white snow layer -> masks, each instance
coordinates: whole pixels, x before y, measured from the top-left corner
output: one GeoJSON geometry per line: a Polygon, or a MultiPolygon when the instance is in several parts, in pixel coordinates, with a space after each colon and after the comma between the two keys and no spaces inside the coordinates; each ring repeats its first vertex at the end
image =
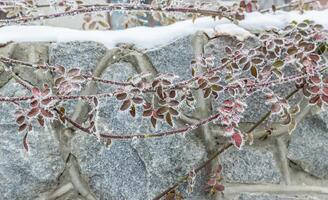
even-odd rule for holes
{"type": "Polygon", "coordinates": [[[8,26],[0,28],[0,44],[11,41],[18,42],[57,42],[80,41],[92,41],[102,43],[108,48],[114,47],[120,43],[131,43],[140,48],[152,48],[167,44],[177,39],[199,31],[205,31],[208,35],[213,35],[215,29],[217,34],[227,34],[236,36],[240,41],[252,35],[250,32],[257,32],[273,28],[282,28],[292,21],[302,21],[306,19],[312,20],[328,29],[328,9],[321,11],[308,11],[301,15],[298,11],[286,12],[281,12],[263,14],[256,12],[246,14],[245,20],[241,21],[238,26],[225,19],[215,21],[210,17],[206,17],[198,18],[194,23],[190,20],[178,22],[168,26],[154,27],[137,27],[124,30],[106,31],[91,31],[75,30],[67,28],[44,26],[8,26]]]}

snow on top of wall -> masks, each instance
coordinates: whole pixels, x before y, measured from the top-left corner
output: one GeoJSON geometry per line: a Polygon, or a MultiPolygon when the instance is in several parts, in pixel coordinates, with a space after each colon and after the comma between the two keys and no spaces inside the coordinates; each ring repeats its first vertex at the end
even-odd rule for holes
{"type": "Polygon", "coordinates": [[[286,26],[289,22],[295,21],[300,22],[307,19],[312,20],[319,24],[321,24],[326,28],[324,29],[328,29],[328,8],[327,10],[317,11],[307,11],[303,14],[302,14],[298,11],[284,12],[281,11],[274,14],[272,13],[263,14],[258,12],[249,13],[245,16],[245,20],[242,21],[238,24],[242,27],[253,32],[256,32],[266,30],[272,28],[282,28],[286,26]]]}
{"type": "Polygon", "coordinates": [[[245,20],[239,22],[238,26],[225,19],[215,21],[210,17],[204,17],[197,19],[194,23],[190,20],[178,22],[168,26],[156,27],[137,27],[124,30],[106,31],[89,31],[75,30],[66,28],[43,26],[8,26],[0,28],[0,44],[11,41],[20,42],[57,42],[80,41],[92,41],[102,43],[108,48],[114,47],[120,43],[131,43],[140,48],[152,48],[167,44],[177,39],[199,31],[204,31],[211,36],[215,29],[217,34],[227,34],[236,36],[240,41],[252,35],[250,32],[256,32],[266,30],[272,28],[282,28],[292,21],[302,21],[306,19],[312,20],[323,25],[328,30],[328,10],[322,11],[309,11],[301,15],[298,11],[286,12],[282,12],[262,14],[257,12],[246,14],[245,20]]]}

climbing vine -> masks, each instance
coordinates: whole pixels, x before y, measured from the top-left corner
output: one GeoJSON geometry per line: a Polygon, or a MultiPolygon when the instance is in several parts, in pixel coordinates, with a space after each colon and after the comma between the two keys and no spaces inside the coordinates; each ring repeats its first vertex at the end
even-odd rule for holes
{"type": "MultiPolygon", "coordinates": [[[[77,68],[68,69],[64,66],[54,66],[43,63],[31,63],[6,57],[0,55],[0,61],[5,64],[5,70],[13,75],[16,81],[28,91],[28,95],[16,97],[0,96],[0,103],[14,104],[16,112],[12,119],[16,121],[18,132],[24,135],[23,146],[28,151],[28,134],[36,127],[55,121],[99,138],[110,143],[115,140],[137,140],[189,134],[194,130],[205,125],[213,123],[221,127],[229,141],[200,166],[191,170],[181,182],[187,182],[189,192],[192,192],[196,174],[223,151],[231,146],[241,149],[246,142],[252,142],[252,131],[265,120],[271,117],[277,117],[281,125],[288,126],[289,133],[293,131],[297,125],[295,115],[300,111],[300,107],[297,103],[292,105],[289,99],[275,92],[274,87],[283,84],[294,84],[297,89],[293,94],[300,91],[310,104],[322,107],[328,104],[328,77],[325,72],[327,65],[325,57],[327,46],[327,32],[322,25],[309,20],[305,20],[301,22],[293,22],[281,30],[272,29],[256,35],[257,42],[254,48],[246,48],[242,42],[238,43],[235,47],[225,46],[225,57],[217,61],[214,55],[202,55],[190,61],[190,79],[180,80],[175,74],[137,74],[126,80],[119,81],[100,78],[89,72],[83,72],[77,68]],[[128,112],[132,117],[141,116],[152,124],[154,132],[138,134],[133,133],[127,134],[114,133],[110,131],[99,132],[96,121],[99,104],[102,98],[115,98],[119,103],[119,112],[128,112]],[[248,131],[242,130],[238,127],[247,106],[247,99],[256,93],[262,95],[271,109],[263,118],[248,131]],[[214,113],[208,117],[181,127],[174,122],[184,114],[183,107],[194,109],[197,102],[195,95],[196,91],[201,91],[203,99],[211,99],[219,105],[213,109],[214,113]],[[53,82],[39,86],[32,85],[14,72],[16,65],[21,65],[50,74],[53,78],[53,82]],[[82,101],[91,108],[84,123],[77,122],[70,116],[64,104],[68,101],[82,101]],[[109,85],[115,88],[113,92],[101,92],[91,95],[81,95],[81,89],[90,83],[109,85]],[[161,121],[172,128],[166,131],[156,129],[161,121]]],[[[132,14],[149,13],[159,22],[166,20],[163,24],[172,23],[179,18],[168,19],[170,13],[181,13],[185,15],[180,18],[188,17],[194,20],[201,16],[211,16],[215,19],[225,18],[237,24],[245,18],[245,12],[252,12],[259,9],[256,4],[243,1],[230,7],[220,5],[216,5],[215,9],[206,4],[196,5],[167,5],[154,1],[149,5],[138,2],[86,5],[81,0],[69,1],[51,1],[46,5],[41,5],[33,0],[0,3],[0,9],[6,13],[7,19],[0,19],[0,26],[5,26],[17,24],[24,24],[71,15],[84,15],[83,29],[92,29],[109,28],[109,24],[92,16],[97,13],[124,9],[130,17],[125,24],[142,25],[132,14]],[[39,9],[43,7],[52,7],[56,12],[49,14],[40,14],[39,9]]],[[[206,191],[212,193],[225,191],[221,181],[222,166],[218,164],[206,185],[206,191]]],[[[181,196],[175,189],[180,183],[160,194],[157,198],[173,196],[181,196]]],[[[303,2],[297,6],[303,12],[307,2],[303,2]]],[[[271,9],[275,12],[278,8],[274,5],[271,9]]],[[[4,47],[10,43],[0,45],[4,47]]]]}

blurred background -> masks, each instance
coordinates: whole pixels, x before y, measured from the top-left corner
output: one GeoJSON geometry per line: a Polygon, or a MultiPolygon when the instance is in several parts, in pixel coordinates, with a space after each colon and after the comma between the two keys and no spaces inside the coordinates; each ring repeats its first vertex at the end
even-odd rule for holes
{"type": "MultiPolygon", "coordinates": [[[[87,29],[85,30],[96,29],[102,30],[111,29],[109,30],[123,29],[129,27],[143,25],[149,26],[164,25],[174,22],[175,18],[172,20],[172,16],[166,14],[159,16],[162,20],[154,19],[154,15],[141,13],[136,13],[132,15],[128,13],[119,11],[114,11],[110,13],[93,14],[70,16],[53,19],[42,22],[45,25],[63,27],[78,29],[87,29]],[[164,17],[168,20],[163,21],[164,17]]],[[[239,4],[240,0],[141,0],[142,3],[149,4],[153,3],[153,2],[166,4],[168,3],[172,5],[181,5],[190,4],[195,5],[203,3],[221,3],[225,5],[231,5],[235,3],[239,4]]],[[[36,5],[49,5],[49,3],[53,5],[59,4],[60,2],[64,2],[68,4],[73,4],[81,0],[0,0],[0,7],[7,3],[26,1],[37,2],[36,5]]],[[[274,5],[278,6],[289,3],[293,0],[257,0],[258,5],[260,10],[270,8],[274,5]]],[[[119,3],[128,3],[136,0],[83,0],[84,5],[85,4],[119,3]]],[[[45,14],[64,10],[54,6],[38,7],[39,12],[45,14]]],[[[323,7],[328,7],[328,0],[319,0],[317,4],[323,7]]],[[[0,18],[6,18],[6,13],[0,10],[0,18]]],[[[256,0],[245,0],[246,3],[252,1],[256,1],[256,0]]]]}

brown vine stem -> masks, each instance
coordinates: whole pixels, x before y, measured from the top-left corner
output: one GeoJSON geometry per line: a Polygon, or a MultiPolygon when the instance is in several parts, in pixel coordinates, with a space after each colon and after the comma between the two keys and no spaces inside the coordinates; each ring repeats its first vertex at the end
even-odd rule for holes
{"type": "MultiPolygon", "coordinates": [[[[198,172],[206,166],[213,160],[222,153],[233,145],[231,142],[227,142],[217,151],[207,160],[198,167],[195,170],[196,174],[198,172]]],[[[185,182],[188,178],[188,176],[184,176],[175,184],[171,187],[161,193],[152,200],[159,200],[171,191],[173,190],[181,184],[185,182]]],[[[250,134],[252,132],[258,127],[271,115],[271,111],[269,111],[255,124],[246,132],[246,134],[250,134]]],[[[286,96],[286,100],[288,100],[289,99],[299,91],[299,89],[296,89],[286,96]]]]}
{"type": "Polygon", "coordinates": [[[3,23],[4,25],[15,24],[25,23],[39,20],[50,19],[67,16],[72,16],[86,13],[103,12],[107,12],[115,10],[132,11],[138,11],[151,12],[153,11],[164,12],[187,13],[200,14],[204,16],[220,16],[223,14],[220,12],[215,10],[211,10],[196,8],[172,7],[155,7],[150,5],[144,4],[137,5],[126,3],[111,3],[102,5],[100,4],[90,5],[86,7],[82,8],[75,9],[64,12],[34,16],[30,17],[24,17],[9,19],[0,20],[0,23],[3,23]]]}
{"type": "MultiPolygon", "coordinates": [[[[17,60],[10,58],[2,56],[0,56],[0,61],[7,64],[18,64],[26,66],[31,68],[40,69],[49,69],[50,71],[54,71],[56,68],[56,66],[51,66],[47,64],[36,64],[19,60],[17,60]]],[[[120,86],[124,86],[133,85],[132,83],[128,82],[123,82],[112,80],[108,80],[102,79],[98,77],[95,77],[91,75],[84,75],[82,76],[86,79],[89,79],[93,81],[101,82],[107,84],[115,85],[120,86]]]]}
{"type": "MultiPolygon", "coordinates": [[[[247,84],[244,86],[250,89],[259,89],[263,87],[268,87],[272,85],[278,85],[298,80],[299,79],[304,78],[309,75],[303,73],[299,73],[299,74],[287,76],[282,78],[266,82],[247,84]]],[[[173,85],[162,89],[180,89],[187,88],[187,85],[197,80],[208,73],[212,73],[223,69],[230,63],[226,63],[220,66],[215,67],[196,76],[190,79],[181,81],[173,84],[173,85]]],[[[0,61],[1,61],[7,64],[19,64],[33,68],[38,69],[49,69],[52,71],[57,67],[53,66],[49,66],[48,64],[35,64],[23,61],[11,59],[6,57],[0,56],[0,61]]],[[[96,81],[101,83],[119,86],[135,86],[130,82],[124,82],[112,80],[98,78],[91,75],[82,75],[85,79],[92,81],[96,81]]],[[[64,100],[75,99],[80,99],[76,96],[59,96],[58,99],[64,100]]],[[[14,101],[15,97],[0,97],[0,102],[10,101],[14,101]]],[[[94,96],[101,97],[110,97],[114,95],[113,93],[104,93],[102,94],[97,94],[94,96]]],[[[145,88],[142,92],[146,93],[151,92],[157,92],[153,89],[149,88],[145,88]]],[[[225,87],[225,92],[229,89],[239,87],[233,84],[225,87]]],[[[19,101],[29,100],[32,97],[21,97],[19,101]]],[[[86,98],[91,98],[91,96],[82,96],[81,99],[86,98]]],[[[190,89],[200,89],[196,87],[190,89]]],[[[50,97],[54,99],[57,97],[50,97]]],[[[321,70],[328,68],[326,67],[321,70]]]]}
{"type": "MultiPolygon", "coordinates": [[[[177,129],[156,133],[135,134],[129,135],[122,135],[120,134],[114,135],[106,133],[100,133],[99,136],[105,139],[126,140],[130,140],[135,138],[137,139],[141,139],[156,138],[185,133],[189,131],[191,131],[203,125],[213,121],[219,117],[221,115],[218,113],[211,116],[210,117],[200,121],[199,122],[189,126],[177,129]]],[[[53,109],[59,114],[59,115],[63,117],[76,128],[80,130],[89,134],[93,134],[89,129],[84,127],[67,116],[56,108],[53,109]]]]}

